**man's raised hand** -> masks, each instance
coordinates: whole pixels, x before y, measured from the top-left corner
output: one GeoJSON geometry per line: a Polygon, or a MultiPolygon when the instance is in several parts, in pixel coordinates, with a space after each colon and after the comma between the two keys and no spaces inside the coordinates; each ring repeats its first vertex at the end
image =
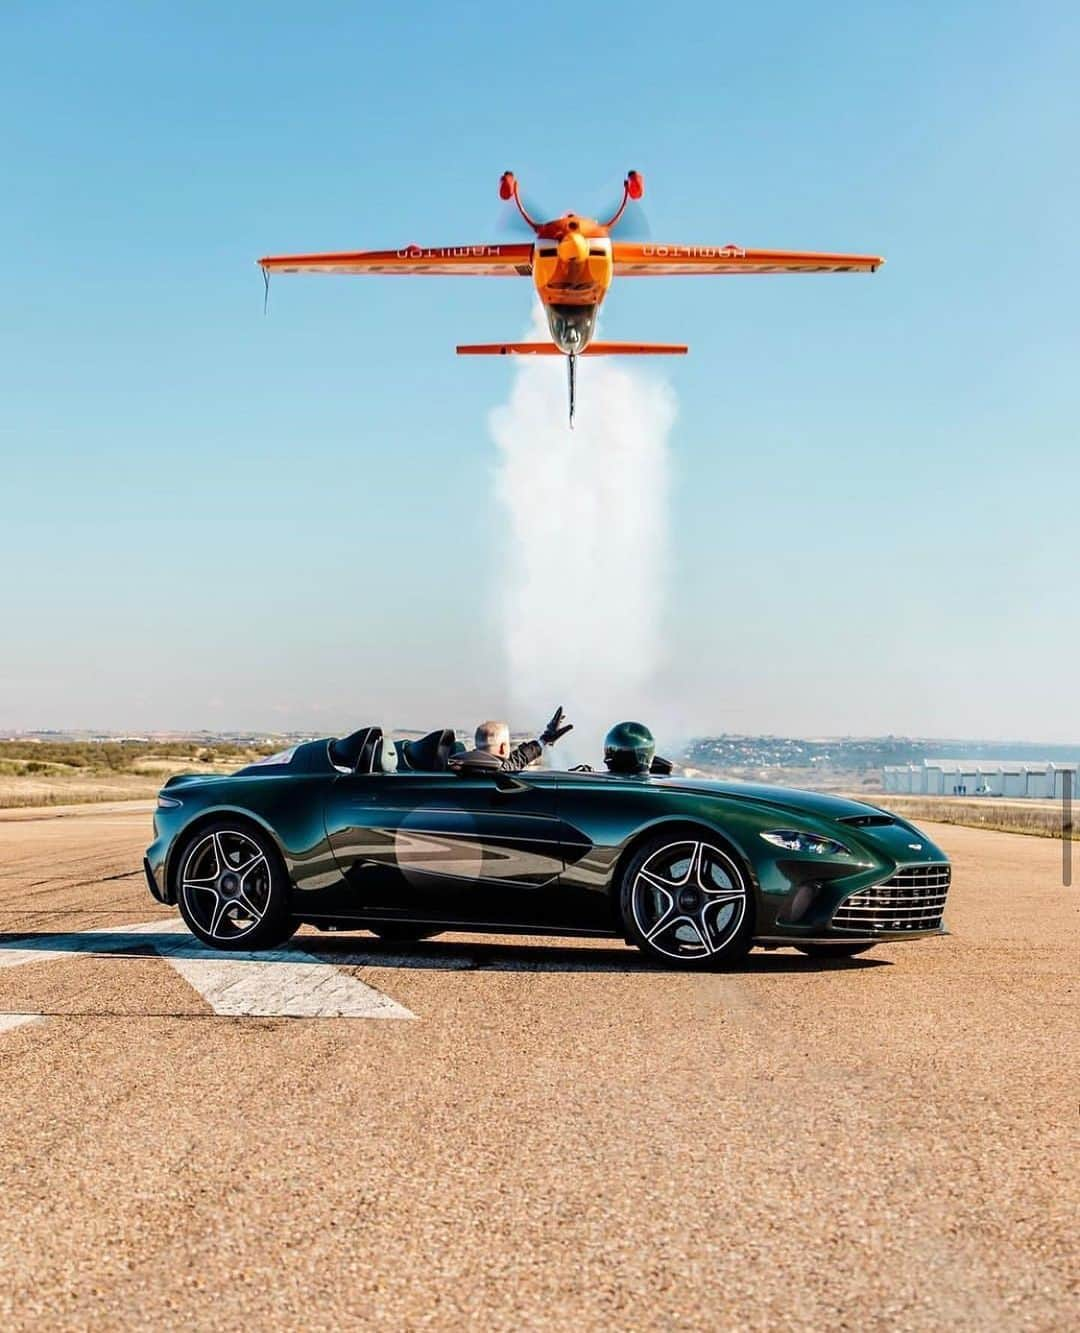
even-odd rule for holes
{"type": "Polygon", "coordinates": [[[563,722],[563,707],[559,706],[539,738],[542,744],[546,746],[554,744],[558,739],[574,728],[572,724],[563,722]]]}

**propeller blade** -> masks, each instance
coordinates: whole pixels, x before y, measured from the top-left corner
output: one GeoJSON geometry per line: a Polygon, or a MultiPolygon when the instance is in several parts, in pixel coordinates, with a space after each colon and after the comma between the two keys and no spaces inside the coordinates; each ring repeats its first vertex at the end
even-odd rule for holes
{"type": "Polygon", "coordinates": [[[651,239],[652,231],[644,205],[638,201],[630,200],[621,218],[612,230],[621,240],[634,241],[646,241],[651,239]]]}
{"type": "Polygon", "coordinates": [[[500,205],[495,226],[498,234],[503,236],[534,240],[534,233],[522,217],[513,200],[500,205]]]}
{"type": "MultiPolygon", "coordinates": [[[[651,239],[651,229],[642,203],[630,197],[619,220],[612,229],[612,234],[623,240],[632,240],[645,241],[651,239]]],[[[604,188],[605,205],[593,215],[602,222],[616,215],[622,203],[624,192],[624,181],[620,179],[617,184],[611,181],[604,188]]]]}
{"type": "MultiPolygon", "coordinates": [[[[513,200],[509,200],[501,205],[496,226],[501,234],[532,239],[534,233],[522,216],[513,200]]],[[[518,196],[525,211],[538,223],[548,221],[552,216],[543,209],[536,201],[522,190],[519,182],[518,189],[518,196]]]]}

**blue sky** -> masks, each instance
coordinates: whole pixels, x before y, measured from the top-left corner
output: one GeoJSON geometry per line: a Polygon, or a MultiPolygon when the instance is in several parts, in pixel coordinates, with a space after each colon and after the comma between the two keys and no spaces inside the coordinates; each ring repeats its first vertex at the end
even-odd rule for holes
{"type": "Polygon", "coordinates": [[[874,278],[710,279],[616,285],[604,313],[607,336],[689,342],[692,355],[663,371],[679,401],[671,443],[673,544],[664,687],[685,700],[699,729],[884,732],[1077,740],[1077,282],[1075,274],[1078,11],[1069,3],[900,5],[590,6],[558,10],[472,5],[38,3],[5,4],[0,17],[3,206],[0,210],[0,568],[0,727],[336,727],[375,717],[418,727],[502,710],[511,694],[489,587],[500,551],[487,414],[508,395],[511,371],[500,362],[458,362],[454,342],[519,336],[530,317],[527,283],[281,279],[264,320],[256,256],[271,252],[498,240],[497,176],[509,167],[550,210],[601,208],[630,166],[642,170],[656,240],[882,252],[889,264],[874,278]]]}

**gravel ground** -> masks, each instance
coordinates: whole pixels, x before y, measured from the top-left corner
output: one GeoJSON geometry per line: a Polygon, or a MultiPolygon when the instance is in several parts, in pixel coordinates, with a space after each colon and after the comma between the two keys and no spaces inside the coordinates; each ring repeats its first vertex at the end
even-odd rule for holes
{"type": "MultiPolygon", "coordinates": [[[[1076,1324],[1077,893],[1060,886],[1060,846],[1038,839],[938,825],[931,833],[956,861],[946,938],[883,948],[848,963],[816,963],[790,951],[754,955],[737,974],[682,976],[653,969],[621,945],[444,936],[405,955],[362,937],[319,937],[320,948],[375,957],[355,974],[408,1007],[418,1021],[221,1018],[162,958],[79,956],[0,969],[0,1012],[45,1014],[44,1021],[0,1032],[0,1319],[6,1328],[269,1327],[556,1329],[1059,1329],[1076,1324]]],[[[148,900],[139,872],[149,815],[123,806],[0,820],[0,934],[76,931],[169,917],[148,900]]]]}

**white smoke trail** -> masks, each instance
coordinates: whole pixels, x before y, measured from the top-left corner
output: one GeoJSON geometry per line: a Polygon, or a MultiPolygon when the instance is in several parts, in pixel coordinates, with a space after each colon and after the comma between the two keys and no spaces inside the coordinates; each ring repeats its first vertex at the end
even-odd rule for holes
{"type": "MultiPolygon", "coordinates": [[[[650,685],[663,656],[663,615],[668,566],[668,436],[675,417],[675,398],[668,385],[616,358],[586,358],[578,364],[578,409],[574,431],[568,429],[566,367],[562,357],[520,359],[509,400],[491,413],[489,426],[500,453],[495,492],[506,519],[502,619],[516,729],[536,724],[561,702],[576,727],[556,751],[560,764],[583,760],[597,764],[603,735],[611,723],[628,717],[649,721],[650,685]]],[[[530,337],[546,341],[549,337],[542,311],[537,311],[530,337]]]]}

